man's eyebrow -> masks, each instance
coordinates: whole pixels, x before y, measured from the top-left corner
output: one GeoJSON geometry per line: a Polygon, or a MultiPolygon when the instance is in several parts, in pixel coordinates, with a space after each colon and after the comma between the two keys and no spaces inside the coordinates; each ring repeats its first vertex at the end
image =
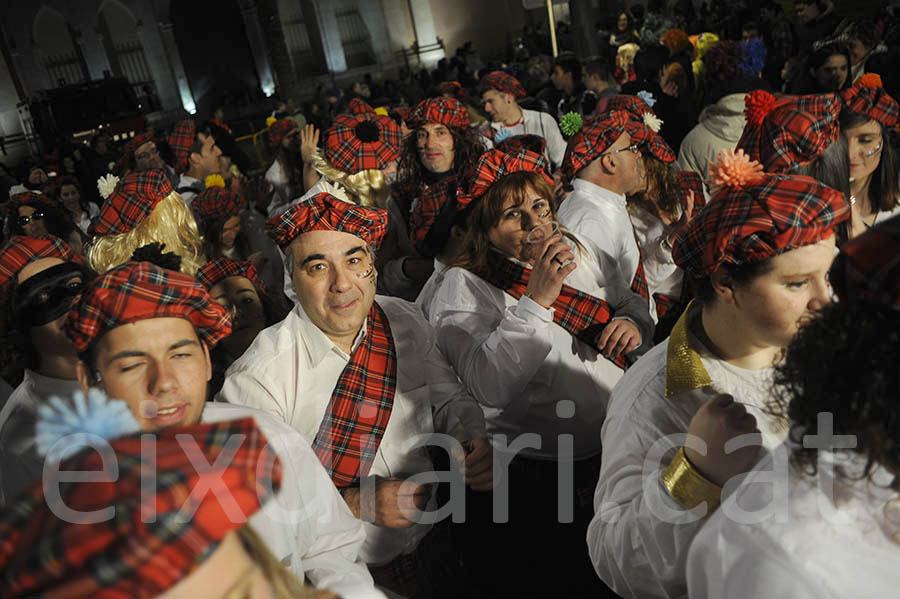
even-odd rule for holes
{"type": "Polygon", "coordinates": [[[311,254],[302,261],[300,265],[301,267],[312,261],[319,260],[324,260],[325,258],[324,254],[311,254]]]}
{"type": "Polygon", "coordinates": [[[350,256],[356,253],[361,252],[366,252],[366,250],[365,246],[356,246],[356,247],[349,249],[345,254],[345,256],[350,256]]]}

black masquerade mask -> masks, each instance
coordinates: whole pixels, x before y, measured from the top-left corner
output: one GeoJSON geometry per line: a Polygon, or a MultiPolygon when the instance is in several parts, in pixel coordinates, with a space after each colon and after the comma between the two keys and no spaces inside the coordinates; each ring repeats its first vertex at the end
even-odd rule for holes
{"type": "Polygon", "coordinates": [[[61,317],[70,310],[75,300],[81,293],[85,284],[91,277],[89,269],[74,263],[63,263],[44,270],[29,278],[15,288],[12,301],[12,314],[17,324],[33,327],[45,325],[61,317]]]}

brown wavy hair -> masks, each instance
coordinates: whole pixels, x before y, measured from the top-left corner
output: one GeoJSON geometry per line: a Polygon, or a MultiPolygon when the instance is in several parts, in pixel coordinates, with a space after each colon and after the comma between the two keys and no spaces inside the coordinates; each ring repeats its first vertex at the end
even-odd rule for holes
{"type": "MultiPolygon", "coordinates": [[[[468,208],[467,228],[460,251],[452,261],[452,266],[462,267],[476,274],[488,271],[488,256],[490,252],[495,251],[488,237],[489,231],[499,224],[503,211],[503,207],[507,199],[511,198],[518,206],[532,198],[528,191],[532,189],[541,197],[548,201],[553,221],[557,218],[556,204],[552,188],[539,173],[523,171],[510,174],[493,184],[481,198],[474,201],[468,208]]],[[[561,233],[580,251],[583,247],[572,234],[561,228],[561,233]]]]}
{"type": "MultiPolygon", "coordinates": [[[[476,130],[470,127],[462,129],[447,126],[454,140],[454,159],[452,168],[455,173],[462,173],[473,167],[478,159],[486,150],[476,130]]],[[[427,175],[427,171],[419,158],[416,135],[417,128],[404,140],[400,159],[398,165],[397,181],[422,181],[427,175]]]]}
{"type": "Polygon", "coordinates": [[[659,211],[673,218],[677,219],[679,215],[678,209],[680,205],[680,199],[683,193],[682,189],[679,183],[676,170],[652,155],[645,154],[643,158],[648,184],[652,191],[642,191],[627,197],[630,204],[640,200],[649,201],[656,206],[659,211]]]}

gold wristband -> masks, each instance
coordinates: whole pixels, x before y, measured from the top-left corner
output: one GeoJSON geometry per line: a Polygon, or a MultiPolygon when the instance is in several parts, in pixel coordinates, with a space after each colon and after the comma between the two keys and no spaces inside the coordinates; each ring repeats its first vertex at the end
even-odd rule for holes
{"type": "Polygon", "coordinates": [[[662,475],[662,481],[670,495],[681,505],[687,509],[691,509],[705,501],[710,515],[719,507],[721,496],[721,488],[701,475],[686,457],[682,446],[662,475]]]}

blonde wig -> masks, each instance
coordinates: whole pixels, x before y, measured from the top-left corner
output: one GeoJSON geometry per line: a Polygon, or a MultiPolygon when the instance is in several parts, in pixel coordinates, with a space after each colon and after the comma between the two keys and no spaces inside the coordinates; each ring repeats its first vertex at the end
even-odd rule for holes
{"type": "Polygon", "coordinates": [[[248,524],[237,530],[238,536],[249,556],[259,567],[272,587],[274,597],[281,598],[304,599],[311,599],[327,597],[334,597],[334,595],[323,591],[318,591],[303,584],[271,553],[266,544],[254,530],[248,524]]]}
{"type": "Polygon", "coordinates": [[[193,277],[206,260],[203,251],[203,242],[193,215],[185,202],[177,192],[173,192],[157,204],[148,216],[132,230],[124,233],[98,237],[93,242],[89,251],[89,262],[92,269],[99,274],[130,260],[135,249],[154,242],[164,243],[166,252],[172,252],[182,257],[181,272],[193,277]]]}
{"type": "Polygon", "coordinates": [[[358,204],[363,206],[381,208],[387,208],[387,202],[390,195],[390,184],[381,169],[366,169],[353,174],[350,174],[340,170],[325,159],[320,149],[316,149],[313,159],[313,168],[328,181],[345,189],[348,194],[354,197],[358,204]]]}

